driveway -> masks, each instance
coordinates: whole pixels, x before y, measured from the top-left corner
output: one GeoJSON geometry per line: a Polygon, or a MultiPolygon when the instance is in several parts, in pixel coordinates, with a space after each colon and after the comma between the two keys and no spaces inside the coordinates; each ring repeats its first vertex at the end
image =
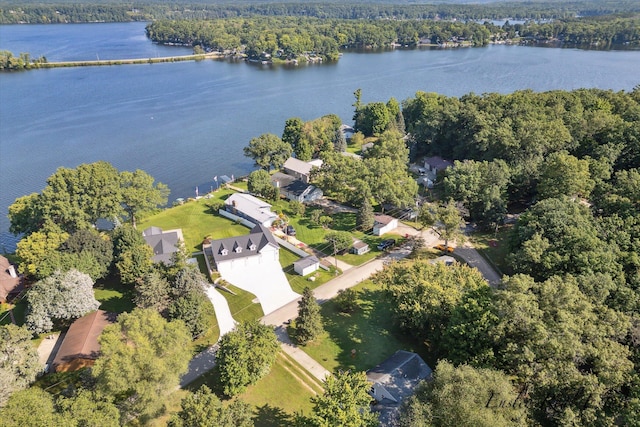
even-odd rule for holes
{"type": "Polygon", "coordinates": [[[216,290],[214,286],[209,285],[205,285],[205,291],[213,306],[217,321],[220,331],[219,336],[221,337],[235,328],[236,323],[231,314],[227,301],[221,293],[216,290]]]}
{"type": "Polygon", "coordinates": [[[474,248],[468,243],[464,243],[466,245],[456,248],[454,253],[465,261],[469,266],[477,268],[492,287],[496,287],[501,282],[501,278],[498,274],[478,252],[475,248],[474,248]]]}

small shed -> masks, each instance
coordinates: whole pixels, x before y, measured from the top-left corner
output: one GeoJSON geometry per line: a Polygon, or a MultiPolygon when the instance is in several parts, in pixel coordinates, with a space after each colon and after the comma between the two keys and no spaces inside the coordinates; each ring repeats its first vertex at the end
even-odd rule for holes
{"type": "Polygon", "coordinates": [[[308,256],[295,262],[294,263],[294,271],[301,276],[305,276],[314,272],[318,270],[320,266],[320,262],[318,258],[314,256],[308,256]]]}
{"type": "Polygon", "coordinates": [[[358,255],[362,255],[370,251],[370,248],[368,244],[360,240],[355,240],[350,250],[351,253],[354,254],[358,255]]]}
{"type": "Polygon", "coordinates": [[[387,233],[397,228],[398,226],[398,220],[388,215],[375,215],[374,219],[373,234],[379,236],[387,233]]]}

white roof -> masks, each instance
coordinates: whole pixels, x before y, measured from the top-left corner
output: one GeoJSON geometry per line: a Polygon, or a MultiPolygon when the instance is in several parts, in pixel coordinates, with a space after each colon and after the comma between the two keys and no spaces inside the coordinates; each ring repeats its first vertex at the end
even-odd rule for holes
{"type": "Polygon", "coordinates": [[[260,224],[278,216],[273,212],[271,212],[271,205],[251,195],[242,193],[235,193],[225,200],[225,204],[233,206],[239,211],[259,222],[260,224]]]}
{"type": "Polygon", "coordinates": [[[309,175],[313,165],[310,164],[292,157],[290,157],[284,162],[283,168],[291,170],[304,175],[309,175]]]}

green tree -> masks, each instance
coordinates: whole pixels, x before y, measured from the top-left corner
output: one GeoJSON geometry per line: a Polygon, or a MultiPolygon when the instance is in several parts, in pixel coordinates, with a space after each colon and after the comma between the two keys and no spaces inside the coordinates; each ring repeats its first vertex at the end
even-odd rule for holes
{"type": "Polygon", "coordinates": [[[219,348],[216,354],[216,364],[224,394],[228,396],[233,396],[243,392],[247,386],[256,382],[267,374],[275,361],[279,348],[278,342],[273,328],[255,321],[239,323],[234,330],[224,335],[219,342],[219,348]]]}
{"type": "Polygon", "coordinates": [[[284,142],[278,136],[271,134],[264,134],[256,138],[251,139],[249,146],[244,148],[244,154],[254,160],[256,165],[268,172],[271,168],[279,169],[292,154],[292,146],[284,142]]]}
{"type": "Polygon", "coordinates": [[[34,284],[29,290],[26,297],[28,305],[25,323],[30,330],[36,333],[48,332],[52,329],[55,321],[76,319],[100,307],[100,302],[95,299],[93,289],[94,282],[88,274],[81,273],[76,270],[71,270],[63,273],[58,270],[52,275],[34,284]]]}
{"type": "Polygon", "coordinates": [[[312,157],[312,151],[308,142],[303,136],[303,127],[304,123],[301,118],[294,118],[286,119],[284,130],[283,129],[282,141],[285,142],[291,146],[296,158],[302,161],[309,161],[312,157]]]}
{"type": "Polygon", "coordinates": [[[114,257],[116,269],[122,282],[126,284],[135,284],[137,280],[150,272],[153,266],[153,251],[143,238],[142,234],[130,225],[125,224],[115,229],[113,234],[114,246],[114,257]]]}
{"type": "Polygon", "coordinates": [[[43,268],[52,266],[45,261],[52,253],[56,253],[62,244],[67,240],[69,235],[58,227],[49,223],[39,231],[34,232],[19,241],[16,248],[16,256],[18,257],[21,271],[26,275],[39,279],[43,278],[51,274],[50,268],[43,268]]]}
{"type": "Polygon", "coordinates": [[[135,309],[130,313],[123,313],[119,315],[117,324],[106,327],[99,339],[101,347],[101,356],[94,365],[92,373],[97,382],[97,389],[101,394],[113,399],[120,410],[124,421],[129,421],[135,418],[139,418],[144,421],[156,415],[161,409],[166,397],[178,386],[180,376],[186,372],[191,353],[189,348],[190,336],[183,322],[179,321],[167,322],[156,311],[149,309],[135,309]]]}
{"type": "Polygon", "coordinates": [[[371,397],[369,393],[371,386],[364,372],[339,371],[324,380],[324,394],[311,398],[314,406],[312,418],[313,424],[319,427],[331,427],[335,426],[352,427],[372,427],[378,425],[377,415],[371,412],[370,407],[371,397]]]}
{"type": "Polygon", "coordinates": [[[358,306],[358,300],[359,292],[351,288],[347,288],[345,289],[340,289],[337,294],[334,300],[340,311],[348,313],[355,311],[358,306]]]}
{"type": "Polygon", "coordinates": [[[170,301],[169,298],[169,284],[166,279],[161,276],[159,272],[155,271],[151,271],[143,277],[138,279],[136,282],[135,287],[136,294],[134,298],[134,302],[138,308],[144,309],[149,308],[154,310],[162,314],[168,307],[170,301]]]}
{"type": "Polygon", "coordinates": [[[71,425],[79,427],[116,427],[120,426],[120,414],[117,407],[110,402],[96,396],[94,392],[84,389],[80,389],[73,397],[59,397],[56,403],[59,412],[66,421],[75,423],[71,425]]]}
{"type": "Polygon", "coordinates": [[[334,150],[341,153],[346,151],[347,147],[347,143],[346,139],[342,130],[338,128],[335,132],[334,141],[333,139],[334,145],[334,150]]]}
{"type": "Polygon", "coordinates": [[[353,243],[353,239],[350,233],[345,231],[330,231],[325,236],[325,241],[331,245],[333,256],[348,249],[353,243]]]}
{"type": "Polygon", "coordinates": [[[137,220],[141,215],[154,210],[162,206],[166,205],[168,199],[169,191],[168,187],[164,184],[155,182],[154,178],[142,170],[137,170],[133,172],[125,171],[120,173],[119,179],[121,190],[121,203],[124,210],[128,215],[128,218],[134,228],[136,228],[137,220]]]}
{"type": "Polygon", "coordinates": [[[279,194],[278,190],[271,181],[271,175],[266,170],[260,169],[250,172],[248,179],[248,190],[252,193],[270,200],[277,200],[279,194]]]}
{"type": "Polygon", "coordinates": [[[300,216],[304,215],[306,208],[306,206],[301,202],[295,200],[291,200],[288,205],[289,210],[293,216],[300,216]]]}
{"type": "Polygon", "coordinates": [[[362,231],[366,232],[372,229],[374,224],[374,211],[370,201],[368,197],[364,197],[357,215],[356,222],[356,226],[362,231]]]}
{"type": "Polygon", "coordinates": [[[464,241],[464,236],[462,228],[464,224],[459,211],[454,201],[452,200],[444,204],[437,206],[429,204],[424,204],[421,208],[418,218],[421,223],[425,226],[431,226],[441,239],[445,240],[445,249],[449,248],[449,242],[454,241],[459,242],[464,241]]]}
{"type": "Polygon", "coordinates": [[[94,280],[105,277],[108,272],[113,260],[113,243],[106,235],[102,235],[94,230],[88,229],[83,229],[71,234],[67,240],[61,245],[60,250],[63,253],[78,254],[86,254],[95,259],[96,270],[93,274],[85,271],[86,273],[91,275],[94,280]]]}
{"type": "Polygon", "coordinates": [[[431,380],[421,383],[414,395],[404,402],[399,414],[398,427],[445,427],[452,426],[485,427],[524,425],[528,424],[527,410],[523,396],[519,394],[506,375],[500,371],[488,369],[476,369],[467,365],[454,366],[445,360],[439,362],[431,380]]]}
{"type": "Polygon", "coordinates": [[[309,287],[305,287],[303,291],[302,297],[298,302],[298,316],[295,320],[296,329],[296,341],[303,345],[315,339],[324,331],[322,318],[319,305],[312,291],[309,287]]]}
{"type": "Polygon", "coordinates": [[[38,354],[31,342],[32,335],[26,328],[13,325],[0,325],[0,386],[0,408],[4,406],[12,393],[18,390],[26,388],[30,383],[34,381],[37,375],[41,370],[39,362],[38,354]]]}
{"type": "Polygon", "coordinates": [[[390,115],[386,105],[381,102],[372,102],[358,109],[357,118],[355,122],[355,128],[366,136],[379,135],[383,133],[387,129],[392,118],[390,115]]]}
{"type": "Polygon", "coordinates": [[[10,232],[16,235],[21,234],[28,235],[40,229],[44,222],[44,216],[41,210],[40,203],[40,196],[37,192],[17,198],[9,207],[10,232]]]}
{"type": "Polygon", "coordinates": [[[177,298],[169,305],[168,312],[170,318],[182,320],[187,327],[193,339],[200,337],[208,328],[210,320],[213,316],[213,307],[202,291],[197,293],[191,292],[177,298]]]}
{"type": "Polygon", "coordinates": [[[174,415],[169,423],[169,427],[206,427],[214,425],[217,427],[253,427],[252,413],[251,406],[241,400],[235,399],[228,405],[224,405],[216,395],[204,384],[195,392],[190,394],[182,400],[180,412],[174,415]]]}
{"type": "Polygon", "coordinates": [[[539,199],[552,198],[563,196],[573,197],[577,196],[588,198],[594,186],[594,182],[591,178],[588,160],[581,160],[565,152],[557,152],[549,155],[542,164],[540,179],[537,188],[539,199]]]}
{"type": "Polygon", "coordinates": [[[392,312],[395,319],[401,328],[421,338],[428,338],[433,342],[437,343],[445,329],[453,311],[466,294],[488,285],[478,270],[464,265],[447,266],[443,263],[432,264],[427,260],[417,260],[399,262],[389,265],[372,277],[374,283],[383,286],[387,292],[392,303],[392,312]]]}
{"type": "Polygon", "coordinates": [[[63,425],[67,425],[64,418],[55,411],[53,398],[50,394],[38,387],[32,387],[25,390],[18,391],[10,397],[5,407],[0,410],[0,415],[3,426],[12,427],[58,427],[63,425]]]}

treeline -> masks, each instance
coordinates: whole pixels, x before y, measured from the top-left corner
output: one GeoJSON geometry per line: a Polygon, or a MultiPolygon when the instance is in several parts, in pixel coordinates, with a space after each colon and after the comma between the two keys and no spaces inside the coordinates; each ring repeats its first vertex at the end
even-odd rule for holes
{"type": "Polygon", "coordinates": [[[638,3],[632,0],[614,1],[596,1],[517,3],[496,3],[479,5],[463,4],[430,4],[418,5],[399,2],[392,4],[371,1],[366,3],[344,4],[340,2],[319,3],[245,2],[241,4],[208,4],[176,1],[139,3],[125,3],[117,2],[76,4],[57,0],[52,2],[41,2],[37,4],[6,3],[0,7],[0,24],[34,23],[119,22],[165,19],[211,19],[248,16],[297,16],[327,19],[378,19],[475,20],[492,19],[543,20],[568,18],[578,16],[595,16],[640,11],[638,3]]]}
{"type": "Polygon", "coordinates": [[[17,58],[10,51],[0,51],[0,71],[14,71],[25,70],[33,68],[40,68],[42,65],[47,63],[47,59],[43,56],[39,58],[32,59],[29,53],[21,53],[17,58]]]}
{"type": "Polygon", "coordinates": [[[273,56],[279,53],[287,57],[294,57],[306,52],[313,52],[334,61],[338,57],[341,48],[379,48],[388,47],[395,43],[405,46],[416,46],[420,41],[437,44],[453,40],[466,42],[476,46],[486,45],[492,37],[499,37],[500,28],[490,24],[432,21],[361,21],[288,17],[284,18],[258,17],[254,18],[240,18],[205,21],[201,20],[157,21],[147,26],[147,34],[154,42],[183,44],[191,46],[199,45],[214,50],[243,50],[250,58],[265,52],[273,56]]]}

